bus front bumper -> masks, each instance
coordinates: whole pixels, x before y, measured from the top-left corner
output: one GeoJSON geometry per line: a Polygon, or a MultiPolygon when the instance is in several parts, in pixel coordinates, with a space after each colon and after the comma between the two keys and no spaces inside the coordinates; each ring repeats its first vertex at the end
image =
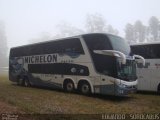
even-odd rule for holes
{"type": "Polygon", "coordinates": [[[110,85],[100,85],[94,86],[95,93],[106,95],[112,95],[121,96],[125,96],[131,93],[135,93],[137,90],[137,86],[135,85],[130,86],[126,85],[109,84],[110,85]]]}
{"type": "Polygon", "coordinates": [[[115,95],[120,96],[124,96],[129,94],[134,93],[137,91],[137,86],[134,85],[132,86],[119,85],[115,85],[115,95]]]}

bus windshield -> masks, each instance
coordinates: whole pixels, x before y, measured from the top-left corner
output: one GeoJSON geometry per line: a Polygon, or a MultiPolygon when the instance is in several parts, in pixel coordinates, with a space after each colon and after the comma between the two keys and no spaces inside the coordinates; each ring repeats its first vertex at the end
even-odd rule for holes
{"type": "Polygon", "coordinates": [[[122,38],[117,36],[111,35],[110,34],[106,36],[110,37],[109,38],[111,43],[114,50],[119,51],[127,55],[129,55],[131,50],[130,49],[130,48],[126,41],[122,38]]]}
{"type": "Polygon", "coordinates": [[[93,52],[95,50],[114,50],[119,51],[125,54],[128,56],[130,52],[130,48],[128,44],[125,41],[125,40],[120,37],[108,34],[107,35],[101,34],[96,34],[92,36],[87,35],[85,36],[84,37],[84,38],[90,52],[92,59],[93,60],[96,71],[102,74],[103,74],[117,78],[121,79],[123,78],[128,79],[128,76],[136,76],[135,69],[135,68],[134,64],[129,62],[125,65],[121,65],[121,63],[120,62],[117,66],[117,62],[118,62],[116,57],[107,55],[98,54],[93,52]],[[125,77],[126,75],[127,77],[127,78],[125,77]]]}
{"type": "Polygon", "coordinates": [[[137,79],[136,72],[136,62],[133,60],[127,60],[126,64],[122,64],[118,62],[117,68],[118,66],[117,70],[117,74],[118,78],[128,81],[130,81],[128,80],[132,81],[137,79]]]}

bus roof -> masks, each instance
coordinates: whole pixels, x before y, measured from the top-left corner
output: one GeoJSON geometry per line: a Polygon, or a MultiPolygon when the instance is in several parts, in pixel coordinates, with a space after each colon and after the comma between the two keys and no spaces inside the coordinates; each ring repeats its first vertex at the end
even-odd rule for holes
{"type": "MultiPolygon", "coordinates": [[[[77,38],[87,35],[97,35],[95,34],[104,35],[111,35],[113,34],[103,33],[86,33],[88,34],[83,34],[74,36],[61,38],[50,40],[40,42],[28,44],[20,46],[14,47],[11,48],[11,49],[24,47],[34,45],[38,44],[37,45],[39,44],[46,43],[53,41],[65,40],[66,38],[66,40],[72,38],[77,38]]],[[[116,36],[115,34],[114,36],[116,36]]]]}
{"type": "Polygon", "coordinates": [[[129,46],[133,46],[146,45],[151,45],[160,44],[160,41],[156,41],[158,42],[152,42],[142,43],[138,43],[132,44],[129,46]]]}

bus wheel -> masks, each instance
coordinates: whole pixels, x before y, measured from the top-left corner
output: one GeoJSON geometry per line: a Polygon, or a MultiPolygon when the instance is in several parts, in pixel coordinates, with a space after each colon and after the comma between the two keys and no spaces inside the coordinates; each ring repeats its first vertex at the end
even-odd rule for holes
{"type": "Polygon", "coordinates": [[[70,80],[66,80],[64,83],[64,90],[67,92],[73,92],[74,90],[74,85],[72,81],[70,80]]]}
{"type": "Polygon", "coordinates": [[[91,92],[91,88],[88,82],[82,82],[81,84],[80,82],[79,88],[80,92],[85,95],[89,95],[91,92]]]}
{"type": "Polygon", "coordinates": [[[30,87],[30,83],[28,79],[29,78],[24,78],[24,86],[26,87],[30,87]]]}
{"type": "Polygon", "coordinates": [[[18,77],[17,85],[22,86],[24,86],[24,79],[20,77],[19,79],[18,77]]]}

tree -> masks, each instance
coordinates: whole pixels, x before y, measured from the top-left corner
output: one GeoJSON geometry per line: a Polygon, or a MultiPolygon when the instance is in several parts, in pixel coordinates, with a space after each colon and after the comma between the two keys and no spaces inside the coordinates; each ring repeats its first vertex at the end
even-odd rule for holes
{"type": "Polygon", "coordinates": [[[58,31],[56,32],[58,33],[53,36],[49,35],[49,33],[43,32],[43,33],[39,38],[30,40],[31,43],[35,42],[44,41],[47,39],[55,39],[65,37],[73,36],[85,33],[90,33],[101,32],[105,32],[117,35],[118,34],[118,30],[115,29],[110,25],[107,26],[106,24],[106,20],[99,14],[95,14],[93,15],[87,15],[86,22],[86,31],[84,31],[66,22],[62,22],[56,26],[56,27],[58,31]]]}
{"type": "Polygon", "coordinates": [[[144,42],[145,40],[145,35],[146,27],[142,24],[143,23],[139,20],[135,22],[134,26],[135,38],[137,42],[144,42]]]}
{"type": "Polygon", "coordinates": [[[125,38],[129,44],[136,43],[134,32],[134,26],[128,23],[125,27],[125,38]]]}
{"type": "Polygon", "coordinates": [[[87,32],[93,33],[98,32],[106,32],[106,20],[101,16],[103,15],[97,14],[89,14],[88,16],[87,14],[86,21],[86,26],[87,32]]]}
{"type": "Polygon", "coordinates": [[[46,41],[51,39],[51,37],[50,33],[46,32],[41,32],[39,36],[39,37],[31,39],[30,41],[29,39],[29,43],[36,43],[46,41]]]}
{"type": "Polygon", "coordinates": [[[57,34],[53,37],[56,38],[66,37],[78,35],[84,33],[84,31],[71,25],[71,24],[64,22],[61,23],[57,25],[58,30],[58,34],[57,34]]]}
{"type": "Polygon", "coordinates": [[[107,31],[106,29],[107,33],[108,33],[116,35],[118,35],[118,33],[119,33],[117,29],[115,29],[110,25],[107,26],[107,31]]]}
{"type": "Polygon", "coordinates": [[[159,33],[160,29],[159,31],[160,27],[160,21],[154,16],[152,16],[149,21],[149,32],[152,36],[153,37],[153,41],[157,41],[159,36],[159,33]]]}
{"type": "Polygon", "coordinates": [[[8,51],[7,43],[7,39],[5,33],[5,27],[3,22],[1,20],[0,23],[0,42],[1,40],[0,49],[0,67],[6,67],[8,64],[7,60],[8,62],[7,55],[7,49],[8,51]]]}
{"type": "Polygon", "coordinates": [[[70,24],[66,22],[62,22],[56,26],[57,30],[58,30],[57,33],[58,34],[52,35],[50,33],[46,32],[42,32],[39,36],[38,38],[33,39],[29,40],[30,43],[34,43],[46,41],[48,40],[62,38],[72,36],[78,35],[84,33],[84,31],[75,27],[70,24]]]}
{"type": "Polygon", "coordinates": [[[105,32],[117,35],[118,34],[118,30],[114,29],[111,25],[107,25],[106,22],[105,18],[101,15],[99,14],[89,14],[88,16],[87,14],[86,21],[86,28],[87,32],[91,33],[102,32],[102,33],[105,32]]]}

